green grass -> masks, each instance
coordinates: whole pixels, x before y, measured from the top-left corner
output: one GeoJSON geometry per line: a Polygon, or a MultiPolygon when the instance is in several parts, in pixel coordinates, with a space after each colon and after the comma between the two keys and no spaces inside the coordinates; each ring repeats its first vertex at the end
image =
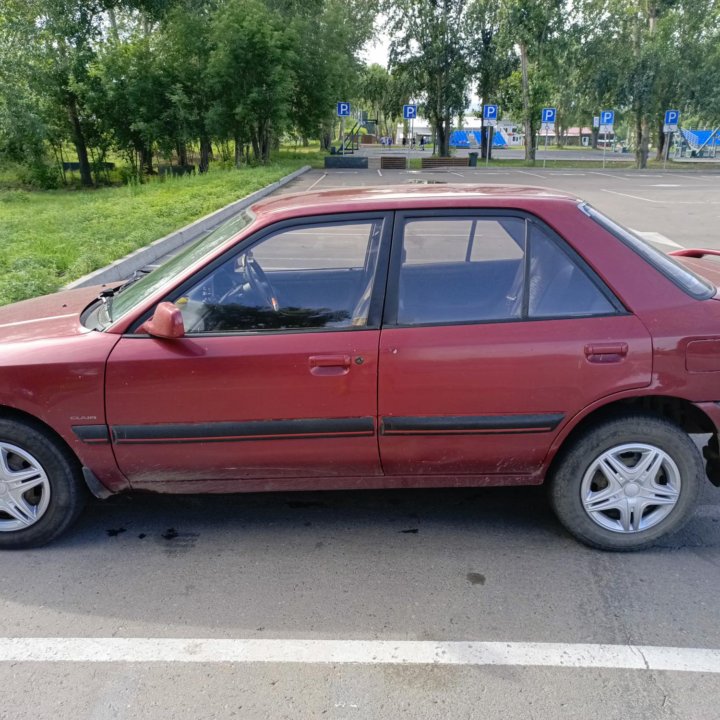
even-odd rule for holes
{"type": "Polygon", "coordinates": [[[307,163],[304,159],[282,159],[266,167],[225,170],[213,169],[205,175],[155,180],[146,184],[87,190],[30,191],[0,188],[0,305],[55,291],[72,280],[101,267],[231,202],[262,188],[307,163]]]}

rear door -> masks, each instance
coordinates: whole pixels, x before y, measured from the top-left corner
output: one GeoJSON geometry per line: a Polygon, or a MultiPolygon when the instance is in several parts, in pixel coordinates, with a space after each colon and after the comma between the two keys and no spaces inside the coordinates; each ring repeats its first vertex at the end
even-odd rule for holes
{"type": "Polygon", "coordinates": [[[380,343],[379,378],[380,447],[384,471],[390,475],[481,475],[521,479],[537,472],[560,425],[593,401],[624,389],[648,385],[651,372],[651,341],[645,326],[626,310],[568,245],[537,219],[513,212],[489,211],[397,214],[385,321],[380,343]]]}

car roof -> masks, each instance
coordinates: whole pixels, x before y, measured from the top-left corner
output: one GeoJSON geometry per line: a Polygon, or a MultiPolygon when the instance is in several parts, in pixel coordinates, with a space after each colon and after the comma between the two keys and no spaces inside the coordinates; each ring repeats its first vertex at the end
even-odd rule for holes
{"type": "Polygon", "coordinates": [[[539,202],[568,203],[576,204],[580,200],[575,196],[552,189],[518,185],[452,184],[440,184],[387,185],[374,187],[350,187],[286,194],[259,201],[250,207],[258,219],[271,217],[275,220],[284,217],[318,213],[329,214],[336,212],[355,212],[400,209],[422,209],[452,207],[531,207],[539,202]]]}

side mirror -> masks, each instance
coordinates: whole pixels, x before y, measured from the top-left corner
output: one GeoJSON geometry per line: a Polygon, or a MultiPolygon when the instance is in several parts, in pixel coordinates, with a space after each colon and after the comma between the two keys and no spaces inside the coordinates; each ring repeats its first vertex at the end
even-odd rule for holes
{"type": "Polygon", "coordinates": [[[138,331],[146,333],[154,337],[169,339],[174,339],[183,337],[185,333],[183,318],[180,309],[170,302],[162,302],[156,308],[153,316],[140,327],[138,331]]]}

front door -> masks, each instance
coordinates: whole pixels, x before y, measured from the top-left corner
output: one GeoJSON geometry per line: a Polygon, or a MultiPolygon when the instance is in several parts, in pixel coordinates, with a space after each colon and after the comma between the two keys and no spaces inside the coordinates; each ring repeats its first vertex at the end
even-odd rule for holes
{"type": "Polygon", "coordinates": [[[452,213],[444,217],[398,216],[386,318],[380,344],[379,379],[380,448],[383,467],[387,475],[479,475],[521,479],[538,472],[559,426],[592,402],[612,393],[649,384],[651,371],[651,340],[639,319],[627,313],[609,291],[565,242],[536,220],[517,213],[452,213]]]}
{"type": "Polygon", "coordinates": [[[178,340],[164,340],[137,333],[124,336],[112,351],[107,368],[107,416],[118,464],[135,487],[151,487],[158,482],[183,482],[188,490],[202,489],[203,480],[226,481],[228,490],[242,489],[242,481],[256,480],[253,487],[279,488],[286,478],[313,478],[381,474],[376,435],[377,397],[377,366],[381,298],[375,290],[384,290],[389,218],[363,215],[282,224],[251,238],[168,296],[182,310],[186,334],[178,340]]]}

